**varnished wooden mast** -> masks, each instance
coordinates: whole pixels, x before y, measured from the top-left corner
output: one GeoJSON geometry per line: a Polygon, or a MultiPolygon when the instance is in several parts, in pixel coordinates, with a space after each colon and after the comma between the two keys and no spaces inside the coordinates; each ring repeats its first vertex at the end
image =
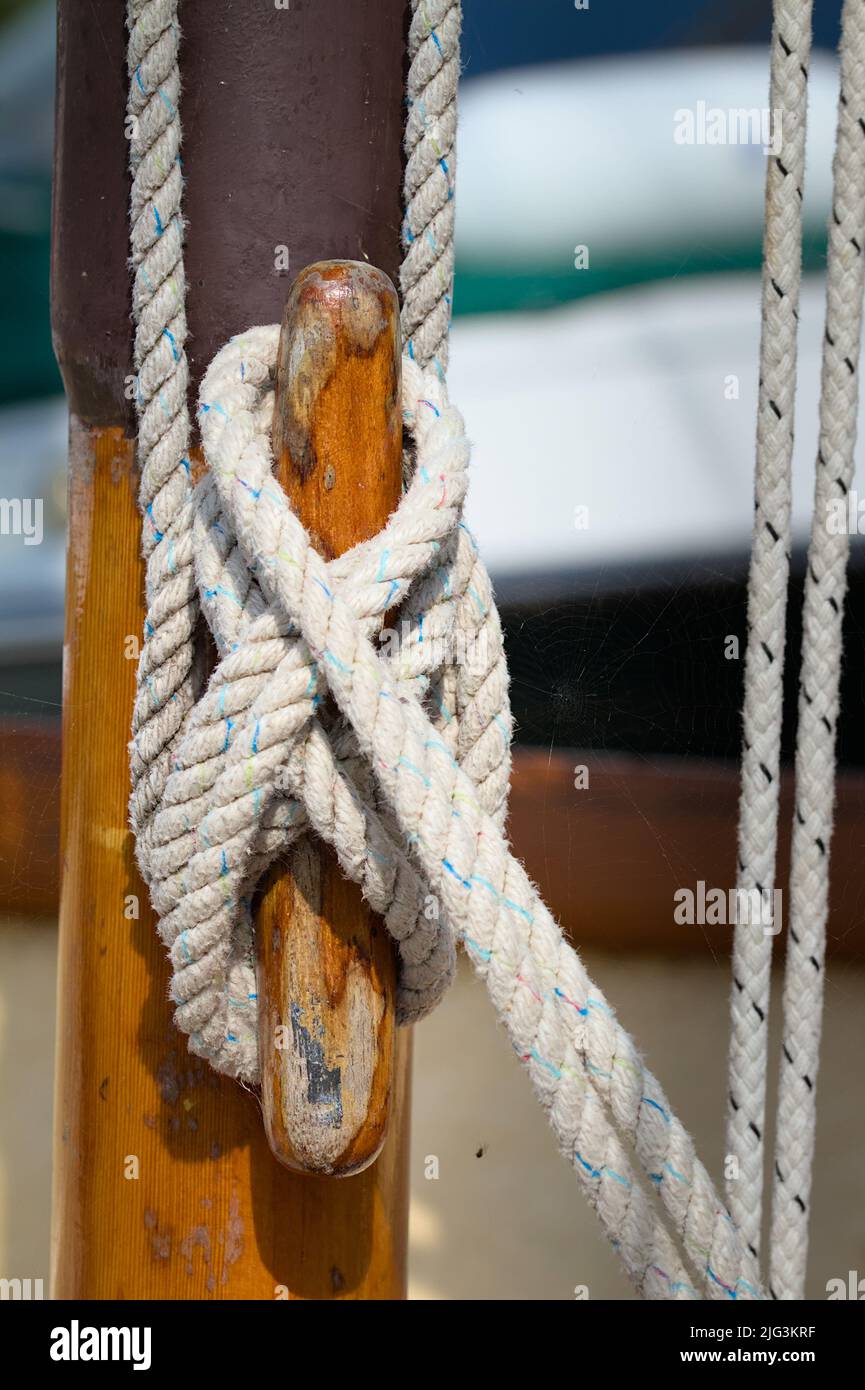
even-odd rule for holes
{"type": "MultiPolygon", "coordinates": [[[[133,857],[126,820],[128,739],[143,591],[129,379],[132,374],[127,260],[124,6],[117,0],[60,0],[53,287],[55,343],[70,403],[70,533],[64,685],[61,926],[56,1105],[53,1290],[59,1298],[399,1298],[405,1291],[408,1043],[398,1045],[389,1137],[376,1163],[341,1182],[293,1173],[272,1157],[257,1099],[190,1057],[171,1020],[167,967],[133,857]]],[[[327,9],[299,0],[288,10],[213,0],[182,7],[184,90],[196,94],[183,111],[192,393],[213,353],[227,337],[252,323],[279,321],[294,269],[326,256],[368,260],[395,277],[399,254],[404,5],[393,0],[334,0],[327,9]]]]}

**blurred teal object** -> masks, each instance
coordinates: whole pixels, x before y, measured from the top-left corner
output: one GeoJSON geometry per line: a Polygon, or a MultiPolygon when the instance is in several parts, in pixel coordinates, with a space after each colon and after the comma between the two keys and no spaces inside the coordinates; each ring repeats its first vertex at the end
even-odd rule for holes
{"type": "MultiPolygon", "coordinates": [[[[517,261],[486,265],[466,260],[457,262],[454,290],[454,316],[523,311],[534,312],[590,296],[657,281],[725,272],[759,271],[762,263],[761,239],[755,238],[750,242],[736,243],[723,250],[682,247],[641,259],[612,257],[606,264],[593,260],[591,274],[575,274],[570,266],[562,267],[561,262],[527,265],[517,261]]],[[[803,270],[816,271],[825,269],[826,243],[824,235],[814,234],[803,238],[803,270]]]]}
{"type": "Polygon", "coordinates": [[[3,267],[0,295],[0,403],[53,395],[62,389],[51,345],[49,286],[51,182],[56,15],[53,0],[38,0],[22,7],[0,30],[0,255],[3,267]]]}
{"type": "Polygon", "coordinates": [[[50,186],[47,181],[22,179],[16,183],[5,174],[0,179],[0,261],[4,267],[2,298],[0,302],[0,403],[55,394],[63,389],[51,344],[49,286],[50,240],[50,186]]]}

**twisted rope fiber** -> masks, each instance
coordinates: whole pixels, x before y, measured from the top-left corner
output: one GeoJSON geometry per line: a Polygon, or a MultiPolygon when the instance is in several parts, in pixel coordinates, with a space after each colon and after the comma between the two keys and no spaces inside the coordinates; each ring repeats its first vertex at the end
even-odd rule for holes
{"type": "Polygon", "coordinates": [[[175,0],[129,0],[128,39],[131,193],[130,207],[134,355],[137,377],[138,451],[147,609],[132,724],[130,820],[141,852],[169,773],[173,744],[200,691],[200,676],[193,638],[199,613],[193,568],[191,487],[188,454],[190,426],[187,404],[189,377],[185,346],[187,336],[181,198],[178,43],[175,0]]]}
{"type": "Polygon", "coordinates": [[[845,0],[842,15],[839,107],[828,246],[826,319],[823,349],[819,431],[813,515],[805,579],[790,890],[790,913],[783,1001],[783,1025],[771,1234],[770,1288],[775,1298],[803,1298],[808,1244],[808,1226],[816,1118],[816,1088],[822,1016],[830,844],[834,818],[836,726],[838,721],[843,611],[849,543],[847,528],[829,527],[830,504],[847,497],[853,481],[863,303],[865,228],[865,0],[845,0]]]}
{"type": "Polygon", "coordinates": [[[409,356],[423,366],[431,365],[442,380],[447,367],[454,267],[454,186],[461,15],[460,0],[412,0],[412,15],[408,35],[407,116],[404,137],[406,163],[404,179],[403,258],[400,270],[403,340],[409,356]]]}
{"type": "MultiPolygon", "coordinates": [[[[275,506],[283,509],[288,504],[272,482],[268,435],[268,415],[254,404],[256,384],[268,393],[272,404],[271,371],[275,360],[278,332],[274,328],[252,330],[230,344],[216,360],[202,388],[203,414],[203,435],[214,478],[225,477],[230,497],[232,487],[250,495],[259,506],[263,497],[270,498],[275,506]],[[211,425],[220,428],[227,422],[237,423],[241,439],[250,438],[249,448],[242,448],[240,471],[213,461],[211,443],[211,425]],[[235,387],[242,393],[242,406],[238,411],[235,387]],[[264,427],[256,433],[256,420],[264,427]]],[[[270,689],[258,700],[244,735],[232,738],[232,766],[222,785],[227,787],[226,801],[233,816],[248,813],[251,802],[263,789],[262,777],[267,777],[267,760],[304,770],[304,760],[291,758],[290,743],[281,742],[281,722],[294,711],[284,709],[286,693],[270,689]],[[242,796],[230,784],[235,771],[242,775],[242,796]],[[251,757],[250,738],[251,728],[256,755],[251,757]]],[[[423,462],[428,456],[423,439],[419,438],[419,468],[413,488],[407,496],[411,503],[424,494],[440,503],[445,490],[459,498],[465,490],[464,464],[468,453],[457,412],[449,412],[435,376],[420,377],[408,362],[406,369],[406,383],[417,382],[413,389],[422,393],[421,408],[442,422],[439,435],[449,431],[453,438],[452,456],[457,466],[451,468],[442,451],[443,439],[436,440],[439,461],[434,472],[423,462]]],[[[206,837],[210,844],[208,855],[199,855],[190,868],[199,875],[195,882],[208,878],[215,883],[224,882],[225,853],[233,863],[237,840],[228,832],[223,840],[214,842],[212,813],[207,813],[206,837]]],[[[296,684],[298,718],[309,717],[311,704],[309,679],[305,668],[303,676],[296,684]]],[[[332,593],[336,587],[334,569],[322,562],[320,572],[309,581],[327,599],[325,589],[332,593]]],[[[156,837],[165,841],[167,852],[172,858],[178,846],[171,841],[173,809],[160,819],[156,837]]],[[[657,1242],[651,1256],[656,1266],[663,1258],[666,1268],[677,1269],[675,1254],[668,1242],[657,1242]]],[[[409,752],[396,758],[398,766],[405,769],[410,780],[417,778],[423,783],[424,774],[409,752]]],[[[341,657],[332,651],[315,654],[319,666],[339,668],[343,663],[341,657]]],[[[375,573],[381,570],[380,555],[392,550],[392,537],[386,533],[379,539],[382,550],[371,568],[375,573]]],[[[439,730],[436,735],[436,746],[441,755],[453,761],[452,755],[439,730]]],[[[270,542],[280,556],[286,556],[282,537],[272,536],[270,542]]],[[[607,1148],[624,1169],[626,1162],[618,1146],[607,1148]]],[[[187,949],[195,950],[194,933],[186,932],[187,949]]],[[[328,839],[331,830],[327,824],[319,823],[316,828],[328,839]]],[[[357,874],[341,852],[341,861],[346,872],[357,874]]],[[[182,1008],[178,1010],[178,1021],[185,1027],[189,1021],[182,1008]]],[[[162,928],[164,935],[172,930],[170,918],[163,919],[162,928]]],[[[462,806],[461,798],[456,793],[449,804],[462,806]]],[[[387,591],[391,586],[386,574],[381,582],[387,591]]],[[[683,1271],[678,1271],[678,1280],[685,1288],[683,1271]]],[[[186,907],[191,899],[183,895],[179,900],[186,907]]],[[[339,853],[343,848],[338,839],[334,842],[339,853]]],[[[414,649],[422,656],[423,642],[414,649]]],[[[308,748],[305,756],[308,765],[312,749],[308,748]]],[[[390,845],[387,852],[394,854],[400,852],[390,845]]],[[[182,991],[185,987],[181,976],[177,983],[182,991]]],[[[231,514],[229,522],[236,527],[236,518],[231,514]]],[[[407,401],[411,399],[411,387],[407,386],[407,401]]],[[[198,1008],[198,1001],[193,998],[193,1007],[198,1008]]],[[[165,891],[165,885],[159,885],[158,891],[165,891]]],[[[434,508],[441,517],[441,507],[434,508]]],[[[188,974],[194,965],[185,967],[188,974]]]]}
{"type": "MultiPolygon", "coordinates": [[[[748,628],[743,701],[743,747],[738,838],[738,901],[751,901],[753,891],[770,895],[775,886],[786,611],[791,539],[791,484],[801,252],[808,71],[811,43],[811,5],[809,0],[775,0],[771,49],[770,109],[780,114],[782,149],[767,160],[754,525],[748,589],[748,628]]],[[[727,1183],[728,1208],[755,1258],[759,1252],[762,1209],[769,997],[773,937],[769,922],[737,921],[733,947],[726,1153],[737,1161],[727,1183]]]]}
{"type": "MultiPolygon", "coordinates": [[[[503,833],[509,762],[510,720],[500,628],[485,570],[461,521],[469,451],[462,422],[442,384],[447,339],[438,326],[449,298],[430,271],[447,280],[451,251],[404,266],[404,408],[416,465],[407,491],[381,535],[328,564],[316,553],[273,475],[269,441],[278,328],[251,328],[220,351],[202,383],[199,419],[208,472],[193,492],[185,459],[189,424],[177,378],[185,373],[182,310],[165,286],[182,286],[180,195],[174,184],[179,145],[176,0],[130,0],[130,110],[142,112],[133,159],[132,231],[145,542],[148,559],[148,616],[134,728],[132,816],[140,860],[171,956],[177,1022],[190,1036],[190,1049],[248,1083],[258,1077],[250,895],[263,866],[308,827],[334,846],[344,872],[359,882],[401,948],[400,1018],[417,1018],[436,1001],[451,976],[454,938],[463,940],[567,1157],[638,1290],[658,1298],[760,1296],[755,1267],[668,1101],[506,845],[503,833]],[[191,635],[199,608],[213,630],[220,661],[202,693],[191,635]],[[401,637],[390,653],[380,646],[382,618],[401,596],[401,637]],[[482,654],[477,662],[454,661],[459,635],[482,654]],[[420,907],[430,891],[441,905],[441,921],[428,922],[420,907]],[[326,726],[319,709],[328,690],[342,716],[326,726]],[[176,247],[161,259],[152,253],[175,223],[176,247]]],[[[407,180],[407,264],[422,215],[446,237],[454,167],[418,134],[415,109],[438,149],[449,84],[456,85],[459,6],[414,4],[407,148],[417,155],[407,180]]]]}

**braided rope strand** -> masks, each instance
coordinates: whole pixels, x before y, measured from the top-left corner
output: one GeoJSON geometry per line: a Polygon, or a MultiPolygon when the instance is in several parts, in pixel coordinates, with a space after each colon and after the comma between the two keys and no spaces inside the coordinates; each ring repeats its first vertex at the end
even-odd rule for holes
{"type": "Polygon", "coordinates": [[[783,1003],[783,1033],[773,1195],[770,1288],[775,1298],[803,1298],[816,1118],[816,1087],[822,1015],[830,846],[834,815],[836,730],[838,721],[843,611],[849,543],[848,527],[829,526],[831,507],[840,499],[846,504],[853,478],[863,304],[865,229],[865,0],[845,0],[842,15],[839,108],[828,247],[827,292],[814,508],[805,579],[790,892],[790,912],[783,1003]]]}
{"type": "MultiPolygon", "coordinates": [[[[770,104],[776,124],[781,121],[782,149],[769,155],[767,165],[754,526],[748,589],[748,630],[743,699],[743,745],[738,840],[737,902],[750,902],[755,891],[771,903],[775,885],[786,612],[791,536],[791,470],[793,443],[808,72],[811,42],[811,0],[775,0],[771,52],[770,104]]],[[[769,999],[773,932],[781,923],[737,921],[733,947],[726,1154],[735,1161],[727,1180],[728,1207],[754,1257],[759,1252],[762,1206],[769,999]]]]}

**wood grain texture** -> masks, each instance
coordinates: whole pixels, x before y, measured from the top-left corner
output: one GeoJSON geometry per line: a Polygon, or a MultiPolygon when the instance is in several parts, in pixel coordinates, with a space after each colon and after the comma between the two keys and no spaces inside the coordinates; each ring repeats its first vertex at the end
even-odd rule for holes
{"type": "MultiPolygon", "coordinates": [[[[388,1123],[393,1083],[395,1019],[395,954],[382,923],[365,904],[358,886],[343,879],[333,850],[307,837],[270,873],[257,915],[258,979],[263,1112],[271,1147],[281,1162],[303,1171],[340,1176],[360,1171],[379,1154],[388,1123]]],[[[317,549],[329,559],[379,531],[400,497],[402,444],[398,297],[388,277],[375,268],[357,262],[325,262],[307,267],[296,279],[286,304],[279,347],[273,439],[278,475],[317,549]]],[[[335,717],[329,701],[321,716],[335,717]]]]}
{"type": "MultiPolygon", "coordinates": [[[[127,821],[129,723],[136,663],[126,657],[127,639],[142,630],[143,571],[138,554],[137,477],[131,443],[119,428],[91,430],[73,420],[64,695],[62,806],[62,882],[55,1113],[55,1175],[52,1274],[54,1296],[64,1298],[270,1299],[277,1298],[402,1298],[405,1291],[408,1125],[394,1123],[378,1162],[340,1184],[294,1173],[279,1164],[269,1150],[256,1097],[187,1054],[185,1039],[174,1029],[167,994],[169,970],[137,868],[127,821]]],[[[400,1032],[393,1101],[395,1115],[408,1116],[409,1039],[400,1032]]]]}

